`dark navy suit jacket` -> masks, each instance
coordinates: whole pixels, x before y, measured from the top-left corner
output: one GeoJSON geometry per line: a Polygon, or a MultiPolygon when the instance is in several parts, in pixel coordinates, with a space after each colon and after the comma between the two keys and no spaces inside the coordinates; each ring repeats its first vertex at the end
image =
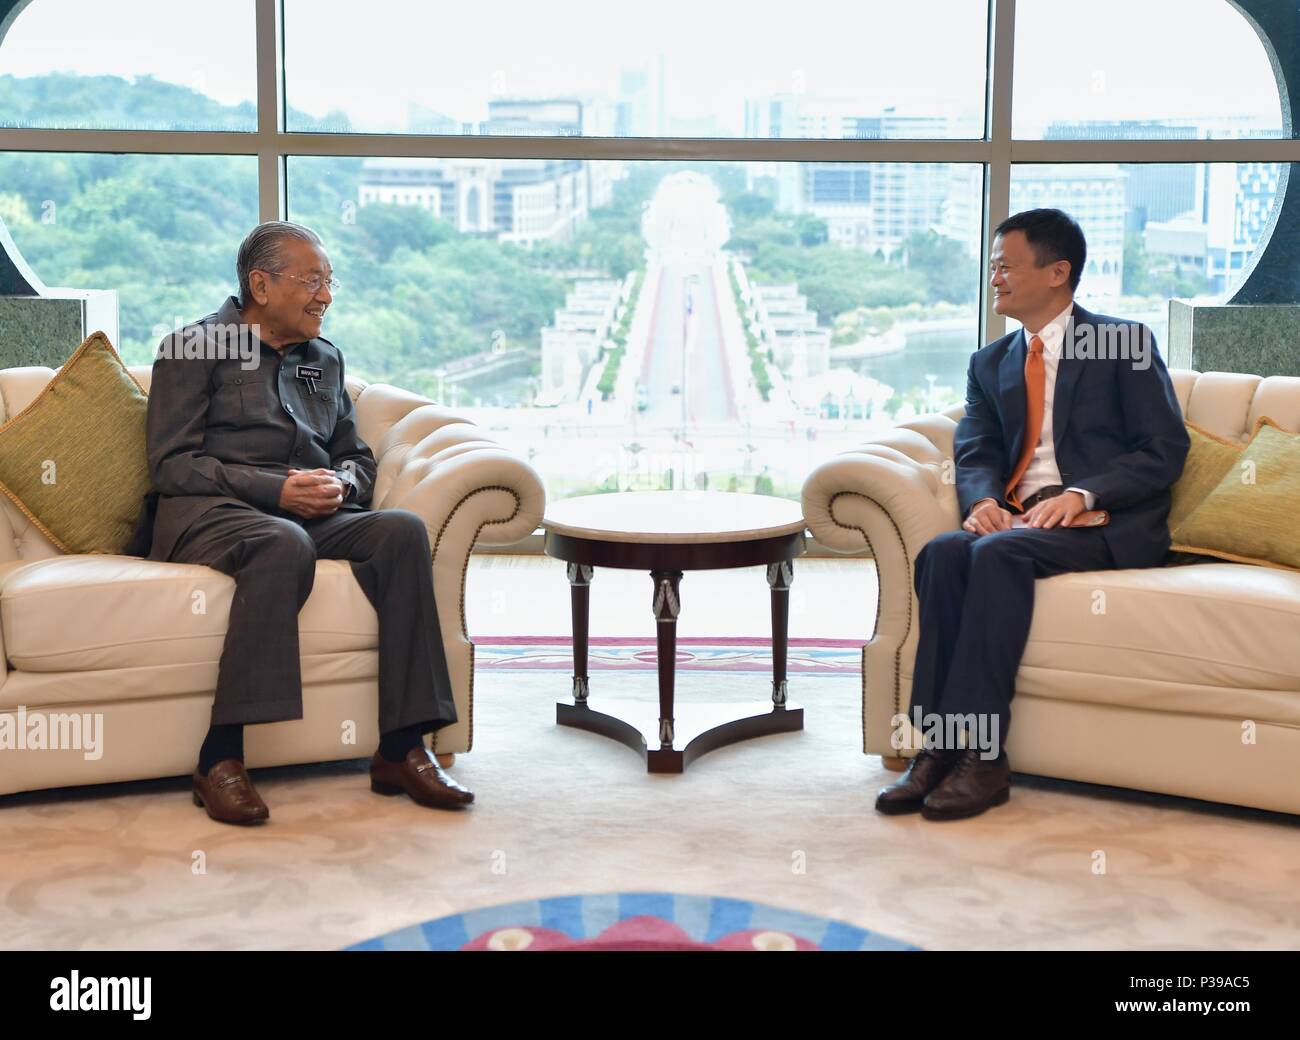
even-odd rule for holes
{"type": "MultiPolygon", "coordinates": [[[[1109,510],[1111,522],[1102,530],[1117,567],[1146,567],[1161,564],[1171,544],[1166,522],[1171,500],[1170,488],[1182,471],[1190,443],[1168,372],[1155,347],[1154,335],[1138,323],[1091,313],[1076,304],[1073,310],[1074,333],[1068,330],[1057,372],[1053,406],[1053,431],[1056,459],[1064,486],[1076,486],[1096,494],[1095,508],[1109,510]],[[1071,355],[1068,344],[1088,335],[1084,327],[1090,325],[1093,345],[1101,355],[1112,330],[1122,329],[1134,345],[1139,334],[1148,336],[1147,366],[1140,369],[1132,358],[1071,355]]],[[[979,499],[994,498],[1006,509],[1005,487],[1019,457],[1024,434],[1026,401],[1024,373],[1027,345],[1021,329],[979,349],[969,363],[966,410],[955,434],[954,450],[958,497],[963,518],[979,499]]]]}

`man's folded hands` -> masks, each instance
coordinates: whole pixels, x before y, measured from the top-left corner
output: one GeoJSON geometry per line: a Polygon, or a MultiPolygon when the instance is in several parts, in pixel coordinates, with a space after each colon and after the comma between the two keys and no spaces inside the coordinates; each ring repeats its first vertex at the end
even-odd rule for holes
{"type": "Polygon", "coordinates": [[[335,513],[344,501],[345,489],[343,483],[331,469],[318,468],[310,470],[290,469],[281,491],[280,506],[283,510],[305,519],[327,516],[335,513]]]}
{"type": "Polygon", "coordinates": [[[1075,491],[1066,491],[1059,495],[1040,501],[1022,515],[1023,524],[1013,524],[1013,514],[999,505],[996,500],[989,498],[978,501],[962,525],[964,530],[979,535],[990,534],[1000,530],[1007,530],[1015,526],[1044,529],[1073,526],[1075,522],[1086,510],[1086,503],[1082,494],[1075,491]]]}

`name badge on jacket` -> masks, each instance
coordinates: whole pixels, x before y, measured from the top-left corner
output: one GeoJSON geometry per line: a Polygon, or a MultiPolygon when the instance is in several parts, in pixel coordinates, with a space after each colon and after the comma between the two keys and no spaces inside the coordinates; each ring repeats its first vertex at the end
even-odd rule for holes
{"type": "Polygon", "coordinates": [[[317,367],[300,364],[296,366],[296,377],[305,381],[307,385],[308,393],[314,395],[316,392],[316,383],[323,378],[323,370],[317,367]]]}

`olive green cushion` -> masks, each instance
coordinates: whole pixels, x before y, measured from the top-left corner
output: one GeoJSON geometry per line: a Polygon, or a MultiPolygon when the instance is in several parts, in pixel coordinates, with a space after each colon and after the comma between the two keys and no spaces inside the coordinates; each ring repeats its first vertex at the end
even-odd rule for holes
{"type": "Polygon", "coordinates": [[[1211,492],[1173,531],[1173,550],[1209,556],[1300,571],[1300,435],[1284,431],[1266,417],[1260,419],[1249,444],[1211,492]]]}
{"type": "Polygon", "coordinates": [[[119,553],[128,544],[150,483],[146,450],[147,397],[102,332],[95,332],[80,346],[31,404],[0,427],[0,489],[60,550],[70,553],[119,553]]]}
{"type": "Polygon", "coordinates": [[[1172,503],[1168,519],[1170,533],[1209,495],[1238,460],[1245,447],[1239,442],[1215,435],[1191,423],[1185,423],[1191,445],[1181,476],[1172,488],[1172,503]]]}

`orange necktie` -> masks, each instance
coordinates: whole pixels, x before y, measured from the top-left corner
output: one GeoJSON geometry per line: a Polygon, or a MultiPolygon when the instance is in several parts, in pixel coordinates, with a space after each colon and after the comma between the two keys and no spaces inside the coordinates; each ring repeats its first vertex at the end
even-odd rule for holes
{"type": "Polygon", "coordinates": [[[1045,388],[1045,367],[1043,359],[1044,343],[1036,334],[1030,341],[1024,369],[1026,392],[1026,408],[1025,433],[1020,456],[1014,471],[1006,486],[1006,500],[1018,510],[1023,508],[1015,490],[1028,468],[1041,436],[1044,414],[1045,388]]]}

